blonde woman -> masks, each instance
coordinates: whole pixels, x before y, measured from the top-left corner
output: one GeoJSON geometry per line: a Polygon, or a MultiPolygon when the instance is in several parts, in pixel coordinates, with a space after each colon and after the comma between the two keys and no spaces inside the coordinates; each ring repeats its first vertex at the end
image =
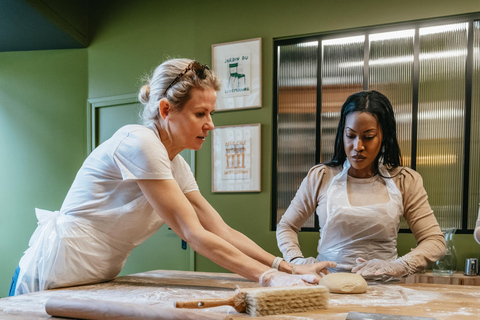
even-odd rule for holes
{"type": "Polygon", "coordinates": [[[188,59],[173,59],[165,62],[156,68],[148,83],[141,88],[138,99],[144,104],[143,125],[128,125],[120,129],[109,139],[96,148],[88,157],[80,169],[59,212],[37,211],[39,225],[30,242],[30,246],[21,260],[13,278],[10,295],[26,293],[40,290],[105,281],[115,278],[121,270],[131,250],[140,244],[153,234],[165,223],[196,251],[223,267],[266,286],[302,285],[319,281],[319,274],[328,272],[324,267],[332,267],[334,263],[324,262],[295,269],[295,275],[291,274],[293,269],[287,262],[266,252],[244,235],[226,225],[222,218],[201,194],[189,166],[179,154],[184,149],[199,150],[213,127],[212,115],[215,110],[216,93],[220,88],[217,78],[206,66],[188,59]]]}

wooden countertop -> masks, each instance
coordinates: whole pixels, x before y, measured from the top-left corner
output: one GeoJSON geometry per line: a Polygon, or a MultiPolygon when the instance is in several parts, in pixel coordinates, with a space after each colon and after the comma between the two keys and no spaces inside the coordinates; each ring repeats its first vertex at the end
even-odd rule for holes
{"type": "Polygon", "coordinates": [[[480,286],[480,276],[467,276],[462,273],[464,272],[457,272],[451,276],[434,276],[430,270],[429,272],[421,273],[414,274],[406,278],[402,279],[402,283],[425,283],[444,284],[463,285],[480,286]]]}
{"type": "MultiPolygon", "coordinates": [[[[172,308],[174,301],[198,298],[221,298],[233,296],[235,288],[259,287],[257,284],[235,274],[157,270],[120,277],[111,282],[45,291],[35,293],[0,299],[0,319],[49,319],[44,306],[46,300],[51,297],[67,297],[81,299],[91,298],[108,301],[123,302],[172,308]]],[[[440,320],[480,319],[480,289],[474,286],[464,285],[453,285],[430,283],[370,283],[366,294],[330,294],[329,308],[321,311],[263,317],[260,319],[303,319],[344,320],[349,311],[430,317],[440,320]]],[[[207,313],[211,312],[231,315],[232,319],[253,318],[245,314],[236,313],[232,307],[224,306],[198,311],[207,313]]]]}

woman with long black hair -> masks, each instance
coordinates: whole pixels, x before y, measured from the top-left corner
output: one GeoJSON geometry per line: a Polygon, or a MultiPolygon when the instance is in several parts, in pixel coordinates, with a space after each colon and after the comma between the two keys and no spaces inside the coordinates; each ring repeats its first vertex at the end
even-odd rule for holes
{"type": "Polygon", "coordinates": [[[396,125],[393,109],[388,99],[382,94],[376,91],[363,91],[351,95],[342,106],[340,119],[336,135],[334,156],[330,162],[317,165],[311,168],[277,227],[277,241],[286,261],[296,264],[306,264],[321,261],[335,261],[338,265],[333,271],[351,271],[366,277],[402,277],[426,268],[429,263],[437,260],[445,254],[445,240],[428,201],[421,176],[413,169],[401,166],[401,155],[396,135],[396,125]],[[315,212],[318,216],[320,231],[317,258],[305,258],[300,249],[297,233],[308,218],[315,212]],[[417,247],[402,257],[397,256],[397,238],[401,216],[406,219],[410,228],[418,243],[417,247]]]}

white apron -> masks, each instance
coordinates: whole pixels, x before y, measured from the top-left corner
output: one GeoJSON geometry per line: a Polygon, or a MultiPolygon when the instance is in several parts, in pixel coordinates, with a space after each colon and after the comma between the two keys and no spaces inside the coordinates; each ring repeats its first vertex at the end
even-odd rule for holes
{"type": "Polygon", "coordinates": [[[39,223],[29,242],[29,246],[19,263],[20,270],[16,286],[15,295],[33,292],[46,289],[91,283],[96,283],[113,279],[119,274],[130,252],[159,229],[164,223],[148,204],[147,200],[143,197],[134,201],[143,203],[138,212],[125,213],[120,211],[109,217],[101,216],[97,217],[93,216],[88,220],[81,217],[63,214],[58,211],[52,212],[45,210],[36,209],[36,213],[39,223]],[[144,222],[140,224],[134,222],[140,219],[144,222]],[[105,230],[109,228],[113,231],[109,234],[105,230]],[[115,230],[121,230],[118,235],[115,230]]]}
{"type": "MultiPolygon", "coordinates": [[[[349,203],[347,191],[347,177],[350,164],[346,159],[342,171],[334,177],[327,191],[327,217],[325,225],[321,229],[317,260],[322,261],[332,261],[349,266],[348,271],[356,264],[355,259],[360,258],[368,260],[376,258],[391,261],[397,259],[397,253],[396,249],[400,218],[403,214],[402,195],[391,178],[384,178],[390,201],[386,203],[363,206],[353,206],[349,203]]],[[[379,172],[385,177],[391,177],[383,165],[379,164],[379,172]]],[[[336,272],[347,270],[340,267],[332,270],[336,272]]]]}

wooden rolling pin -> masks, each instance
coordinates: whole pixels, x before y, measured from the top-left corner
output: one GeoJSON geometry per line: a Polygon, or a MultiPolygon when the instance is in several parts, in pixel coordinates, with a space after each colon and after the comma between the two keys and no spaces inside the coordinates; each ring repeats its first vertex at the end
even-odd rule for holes
{"type": "Polygon", "coordinates": [[[130,303],[107,301],[88,299],[80,299],[56,297],[52,297],[46,301],[45,308],[48,315],[60,317],[95,320],[154,320],[226,320],[230,320],[234,319],[230,316],[219,313],[181,310],[173,308],[158,307],[149,305],[142,305],[130,303]]]}

